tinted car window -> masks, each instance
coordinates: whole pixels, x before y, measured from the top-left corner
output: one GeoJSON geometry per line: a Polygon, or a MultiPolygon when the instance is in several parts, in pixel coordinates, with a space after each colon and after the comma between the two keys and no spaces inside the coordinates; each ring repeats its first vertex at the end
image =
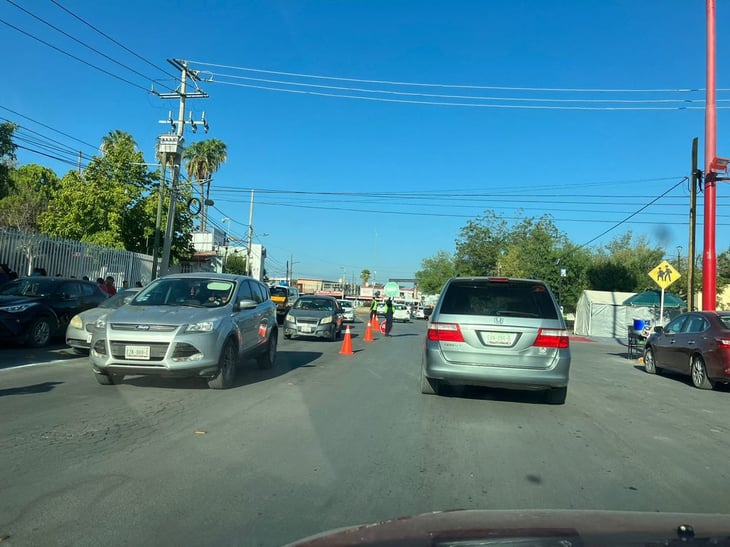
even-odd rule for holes
{"type": "Polygon", "coordinates": [[[318,298],[300,297],[294,305],[294,309],[310,310],[317,311],[334,311],[334,305],[331,299],[318,298]]]}
{"type": "Polygon", "coordinates": [[[521,282],[494,282],[486,281],[480,281],[451,283],[446,292],[440,311],[444,314],[475,315],[497,315],[523,317],[535,317],[549,319],[558,319],[556,308],[545,285],[539,283],[521,282]]]}
{"type": "Polygon", "coordinates": [[[91,296],[95,294],[95,289],[93,285],[85,283],[82,283],[81,286],[82,294],[85,296],[91,296]]]}
{"type": "Polygon", "coordinates": [[[685,332],[692,333],[697,333],[701,332],[705,330],[709,327],[709,322],[704,318],[700,316],[692,316],[686,323],[685,332]]]}
{"type": "Polygon", "coordinates": [[[260,291],[258,283],[252,281],[248,281],[250,288],[252,298],[255,302],[260,303],[264,301],[263,293],[260,291]]]}
{"type": "Polygon", "coordinates": [[[61,285],[59,292],[65,295],[70,298],[77,298],[81,296],[81,291],[78,283],[74,282],[66,282],[61,285]]]}
{"type": "Polygon", "coordinates": [[[134,306],[157,305],[180,306],[203,306],[207,307],[223,305],[227,302],[235,284],[227,280],[200,278],[162,278],[152,283],[140,291],[139,295],[130,304],[134,306]]]}
{"type": "Polygon", "coordinates": [[[681,332],[685,323],[687,319],[687,316],[680,316],[675,319],[668,324],[664,330],[668,333],[673,333],[675,334],[681,332]]]}
{"type": "Polygon", "coordinates": [[[237,295],[237,301],[244,300],[254,300],[254,297],[252,293],[250,284],[246,281],[241,281],[239,289],[237,295]]]}
{"type": "Polygon", "coordinates": [[[730,315],[722,315],[718,317],[725,328],[730,329],[730,315]]]}
{"type": "Polygon", "coordinates": [[[54,291],[55,284],[52,280],[39,277],[30,277],[14,281],[7,284],[0,288],[0,295],[29,296],[46,296],[52,294],[54,291]]]}

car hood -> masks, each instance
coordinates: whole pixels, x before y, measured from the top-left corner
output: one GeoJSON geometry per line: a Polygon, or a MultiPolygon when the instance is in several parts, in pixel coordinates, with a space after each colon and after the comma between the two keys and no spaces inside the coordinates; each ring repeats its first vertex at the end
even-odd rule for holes
{"type": "Polygon", "coordinates": [[[199,308],[188,306],[138,306],[128,305],[111,311],[106,320],[121,323],[135,323],[177,325],[207,321],[212,321],[232,313],[232,309],[230,305],[217,308],[199,308]]]}
{"type": "Polygon", "coordinates": [[[17,305],[28,303],[37,303],[40,299],[40,297],[19,296],[11,295],[0,295],[0,307],[12,306],[17,305]]]}
{"type": "Polygon", "coordinates": [[[512,511],[462,510],[430,513],[326,532],[291,543],[289,547],[326,547],[344,545],[430,547],[437,545],[532,545],[548,547],[558,545],[701,545],[726,544],[730,531],[728,515],[609,511],[537,510],[512,511]]]}
{"type": "Polygon", "coordinates": [[[94,323],[97,319],[103,315],[108,314],[117,310],[114,308],[101,308],[97,307],[82,312],[78,314],[84,323],[94,323]]]}

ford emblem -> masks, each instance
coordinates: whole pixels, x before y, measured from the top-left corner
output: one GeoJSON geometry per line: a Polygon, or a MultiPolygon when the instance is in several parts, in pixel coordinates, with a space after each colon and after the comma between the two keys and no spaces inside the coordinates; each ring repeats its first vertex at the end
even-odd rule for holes
{"type": "Polygon", "coordinates": [[[136,330],[144,331],[148,331],[150,329],[150,325],[146,325],[142,324],[144,325],[138,325],[136,326],[136,330]]]}

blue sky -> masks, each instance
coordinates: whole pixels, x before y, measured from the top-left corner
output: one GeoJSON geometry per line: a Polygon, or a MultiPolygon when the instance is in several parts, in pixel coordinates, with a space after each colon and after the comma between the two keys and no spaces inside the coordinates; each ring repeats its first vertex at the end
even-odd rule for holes
{"type": "MultiPolygon", "coordinates": [[[[205,110],[212,136],[228,143],[229,159],[213,179],[214,224],[230,216],[233,235],[246,236],[249,192],[256,188],[254,233],[269,251],[268,273],[283,276],[286,261],[293,257],[295,276],[357,278],[364,267],[376,272],[377,281],[414,276],[423,259],[440,250],[453,251],[460,227],[489,208],[509,218],[549,214],[574,243],[599,245],[628,230],[647,236],[674,257],[678,245],[687,250],[688,185],[679,185],[637,216],[600,238],[603,232],[676,185],[689,172],[691,138],[698,135],[703,158],[704,111],[677,108],[703,106],[704,92],[671,92],[705,87],[704,2],[700,0],[550,1],[346,1],[110,2],[57,0],[63,6],[159,67],[153,67],[93,31],[48,0],[15,1],[32,13],[144,75],[139,76],[97,55],[4,1],[0,6],[0,19],[143,87],[172,85],[167,58],[185,59],[215,80],[202,86],[211,98],[188,101],[196,118],[205,110]],[[343,79],[310,78],[276,73],[302,74],[343,79]],[[286,92],[280,89],[315,92],[321,95],[286,92]],[[230,84],[269,87],[277,91],[230,84]],[[330,97],[325,94],[376,99],[330,97]]],[[[157,122],[178,106],[91,68],[0,23],[5,80],[0,100],[0,115],[90,155],[95,149],[12,114],[8,108],[94,146],[110,129],[129,131],[152,163],[156,136],[167,130],[157,122]]],[[[718,253],[730,246],[728,187],[718,186],[718,253]]],[[[730,47],[720,31],[718,46],[718,88],[730,87],[723,69],[730,66],[730,47]]],[[[718,153],[730,157],[730,143],[723,137],[730,121],[728,110],[718,110],[718,153]]],[[[21,149],[20,163],[39,162],[63,173],[72,166],[21,149]]],[[[718,30],[730,23],[730,9],[718,5],[718,30]]],[[[186,143],[206,137],[186,131],[186,143]]],[[[702,224],[698,226],[698,253],[702,250],[702,224]]],[[[729,92],[718,92],[718,100],[730,98],[729,92]]]]}

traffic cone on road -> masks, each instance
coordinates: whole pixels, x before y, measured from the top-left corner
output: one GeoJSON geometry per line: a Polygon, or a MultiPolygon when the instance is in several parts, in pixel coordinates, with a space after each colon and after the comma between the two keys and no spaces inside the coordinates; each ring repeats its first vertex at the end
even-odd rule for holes
{"type": "Polygon", "coordinates": [[[352,348],[352,344],[350,327],[348,324],[346,330],[341,348],[339,353],[343,355],[353,355],[354,353],[352,348]]]}
{"type": "Polygon", "coordinates": [[[372,330],[371,321],[369,320],[367,325],[365,329],[365,335],[363,340],[366,342],[372,342],[374,341],[372,333],[372,330]]]}

